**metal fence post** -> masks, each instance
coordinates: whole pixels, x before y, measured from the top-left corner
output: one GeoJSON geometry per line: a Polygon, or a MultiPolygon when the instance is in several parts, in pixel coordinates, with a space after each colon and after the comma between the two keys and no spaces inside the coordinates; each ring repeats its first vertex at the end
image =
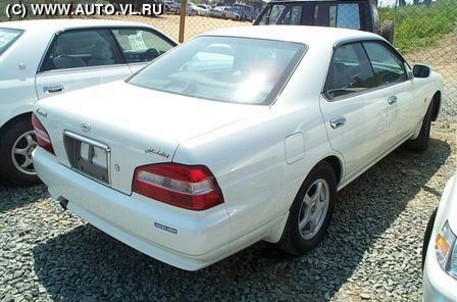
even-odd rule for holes
{"type": "Polygon", "coordinates": [[[179,32],[179,36],[178,40],[180,44],[181,43],[184,41],[185,29],[185,22],[187,7],[187,0],[181,0],[180,11],[180,17],[179,32]]]}

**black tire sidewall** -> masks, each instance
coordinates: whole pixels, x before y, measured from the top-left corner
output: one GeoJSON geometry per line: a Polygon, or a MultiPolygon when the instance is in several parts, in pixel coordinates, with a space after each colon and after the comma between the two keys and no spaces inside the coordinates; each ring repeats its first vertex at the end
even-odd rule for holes
{"type": "Polygon", "coordinates": [[[427,250],[431,237],[432,232],[437,212],[437,207],[433,212],[428,221],[424,234],[424,238],[422,246],[422,253],[421,257],[422,261],[422,270],[424,267],[426,258],[427,250]]]}
{"type": "Polygon", "coordinates": [[[416,139],[408,141],[407,142],[406,146],[410,149],[416,151],[424,151],[427,149],[429,141],[430,135],[432,118],[433,110],[433,103],[430,103],[430,104],[425,115],[423,119],[422,125],[418,136],[416,139]]]}

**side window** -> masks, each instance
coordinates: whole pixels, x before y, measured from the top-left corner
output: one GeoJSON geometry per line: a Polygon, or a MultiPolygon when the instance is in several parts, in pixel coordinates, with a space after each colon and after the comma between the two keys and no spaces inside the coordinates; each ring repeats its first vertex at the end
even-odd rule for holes
{"type": "Polygon", "coordinates": [[[324,89],[324,93],[331,98],[350,94],[362,91],[376,86],[375,78],[371,66],[361,43],[353,43],[340,46],[335,51],[330,65],[324,89]]]}
{"type": "Polygon", "coordinates": [[[138,29],[130,28],[128,29],[118,29],[112,30],[114,36],[121,48],[121,51],[124,58],[125,62],[129,63],[146,62],[150,61],[161,55],[175,46],[172,42],[159,34],[147,29],[138,29]]]}
{"type": "Polygon", "coordinates": [[[296,25],[300,25],[302,6],[300,5],[293,5],[295,6],[290,5],[284,12],[282,17],[278,20],[277,24],[296,25]]]}
{"type": "Polygon", "coordinates": [[[276,4],[271,6],[270,6],[263,16],[258,25],[273,24],[289,24],[296,25],[300,24],[301,15],[302,11],[302,4],[295,5],[289,4],[276,4]]]}
{"type": "Polygon", "coordinates": [[[359,6],[357,3],[349,3],[347,4],[338,4],[337,23],[337,27],[343,28],[356,29],[361,29],[360,21],[360,17],[359,6]]]}
{"type": "Polygon", "coordinates": [[[399,57],[387,47],[383,44],[376,42],[363,42],[364,46],[374,71],[377,82],[381,85],[387,85],[404,81],[407,79],[407,75],[405,69],[402,59],[399,57]]]}
{"type": "Polygon", "coordinates": [[[56,36],[44,59],[41,71],[60,69],[65,69],[83,67],[109,65],[122,63],[117,51],[115,44],[110,35],[109,31],[101,29],[99,30],[77,30],[64,32],[56,36]]]}
{"type": "Polygon", "coordinates": [[[319,3],[315,5],[314,12],[314,25],[321,26],[325,26],[336,27],[336,24],[337,6],[326,3],[319,3]]]}

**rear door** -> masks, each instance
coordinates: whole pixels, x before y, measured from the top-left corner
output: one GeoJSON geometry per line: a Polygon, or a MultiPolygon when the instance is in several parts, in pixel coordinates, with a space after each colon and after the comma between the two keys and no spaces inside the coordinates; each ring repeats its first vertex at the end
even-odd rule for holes
{"type": "Polygon", "coordinates": [[[39,98],[43,98],[51,95],[95,85],[124,78],[131,73],[130,69],[124,62],[114,39],[108,29],[82,29],[80,30],[72,30],[63,32],[55,36],[43,60],[36,78],[36,87],[39,98]]]}
{"type": "Polygon", "coordinates": [[[175,46],[175,42],[151,28],[140,27],[101,28],[72,30],[63,32],[55,36],[43,60],[36,78],[37,95],[41,98],[63,92],[87,87],[125,78],[133,72],[139,69],[154,59],[175,46]]]}

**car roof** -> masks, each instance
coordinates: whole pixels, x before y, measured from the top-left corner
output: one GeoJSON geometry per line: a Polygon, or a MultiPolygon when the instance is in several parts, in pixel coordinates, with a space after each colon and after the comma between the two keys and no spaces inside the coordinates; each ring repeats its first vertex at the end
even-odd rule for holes
{"type": "Polygon", "coordinates": [[[6,28],[10,28],[21,29],[26,31],[41,32],[53,32],[77,28],[103,27],[110,26],[131,26],[154,27],[143,23],[126,21],[110,20],[79,19],[54,19],[50,20],[46,19],[47,20],[28,20],[20,21],[4,22],[0,23],[0,27],[6,28]]]}
{"type": "Polygon", "coordinates": [[[204,34],[201,36],[223,36],[232,37],[253,38],[291,42],[299,43],[309,45],[314,45],[318,44],[322,45],[327,44],[332,47],[336,44],[347,41],[362,40],[385,40],[378,35],[363,31],[339,28],[312,26],[275,25],[260,25],[258,26],[224,28],[211,31],[204,34]]]}

